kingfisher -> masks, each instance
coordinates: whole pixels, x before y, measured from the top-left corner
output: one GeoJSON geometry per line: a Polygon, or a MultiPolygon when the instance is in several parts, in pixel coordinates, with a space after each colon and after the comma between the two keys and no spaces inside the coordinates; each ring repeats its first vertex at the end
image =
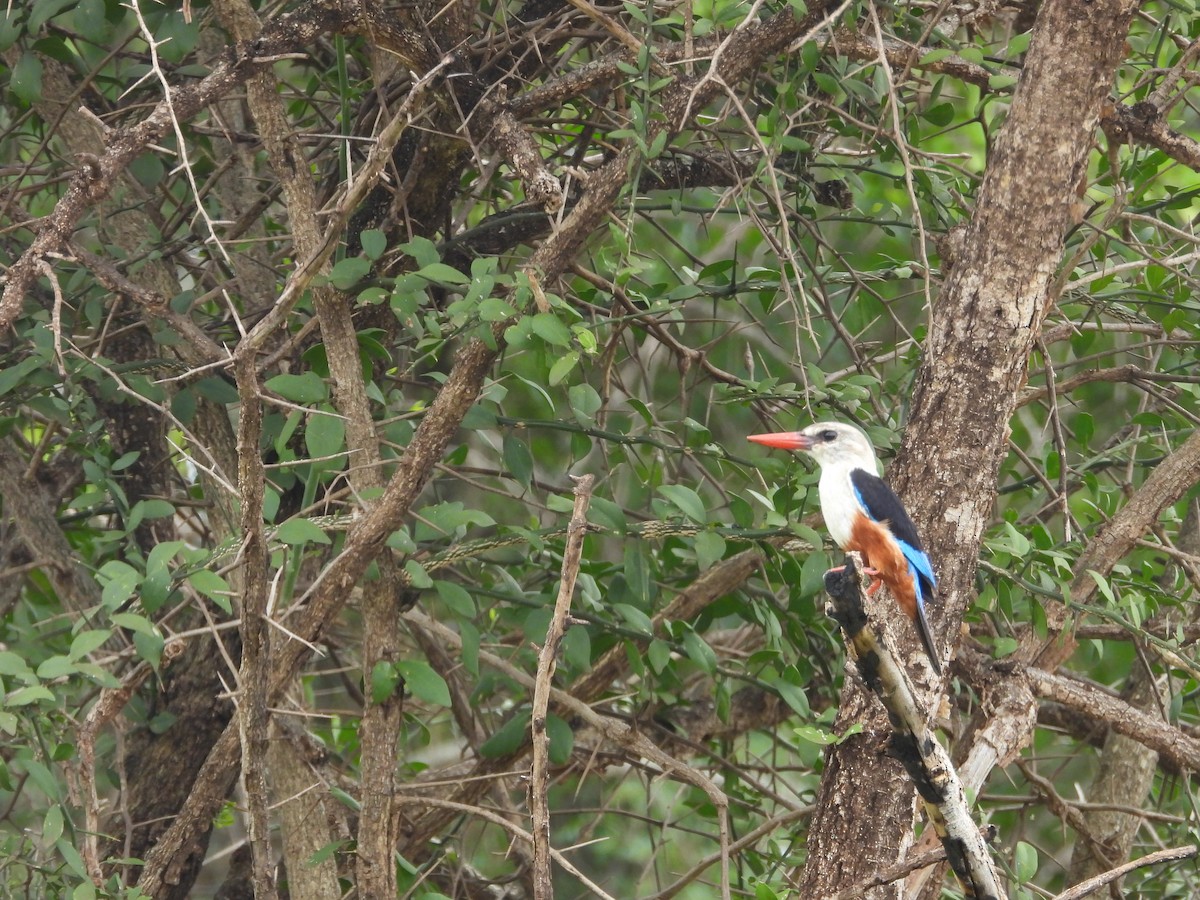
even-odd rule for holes
{"type": "Polygon", "coordinates": [[[883,582],[894,598],[914,625],[936,674],[943,673],[925,613],[925,603],[933,598],[936,581],[930,559],[924,551],[913,522],[892,488],[878,475],[879,465],[873,446],[866,434],[856,427],[838,422],[821,422],[798,431],[750,435],[748,440],[773,448],[802,451],[810,455],[820,466],[819,493],[821,509],[830,534],[841,549],[862,553],[866,563],[865,573],[874,579],[867,592],[873,594],[883,582]]]}

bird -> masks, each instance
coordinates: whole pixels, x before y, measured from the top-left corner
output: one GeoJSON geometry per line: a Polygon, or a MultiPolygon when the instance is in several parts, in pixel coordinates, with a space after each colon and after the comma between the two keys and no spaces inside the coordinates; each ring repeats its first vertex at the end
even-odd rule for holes
{"type": "Polygon", "coordinates": [[[827,529],[840,549],[862,553],[866,563],[865,572],[874,579],[867,593],[874,593],[881,583],[886,584],[895,600],[914,625],[934,671],[940,676],[942,670],[924,608],[933,599],[936,581],[931,561],[923,548],[915,526],[894,490],[879,475],[879,465],[871,440],[857,427],[837,422],[819,422],[799,431],[749,435],[748,440],[771,448],[803,451],[820,464],[819,499],[827,529]]]}

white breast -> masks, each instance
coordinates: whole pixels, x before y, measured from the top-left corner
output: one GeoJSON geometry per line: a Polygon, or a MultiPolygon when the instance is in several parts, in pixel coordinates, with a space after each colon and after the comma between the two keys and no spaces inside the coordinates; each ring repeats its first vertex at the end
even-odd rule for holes
{"type": "Polygon", "coordinates": [[[859,509],[859,503],[850,478],[851,465],[832,464],[822,468],[819,484],[819,493],[822,511],[827,529],[837,545],[844,549],[850,541],[854,521],[859,509]]]}

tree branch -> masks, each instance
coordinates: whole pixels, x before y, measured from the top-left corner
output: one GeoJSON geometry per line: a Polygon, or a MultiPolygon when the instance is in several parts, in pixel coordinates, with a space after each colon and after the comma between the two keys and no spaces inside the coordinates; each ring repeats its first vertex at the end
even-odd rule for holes
{"type": "Polygon", "coordinates": [[[568,526],[567,541],[562,560],[559,590],[545,640],[540,652],[533,692],[531,720],[532,738],[532,759],[529,797],[533,842],[533,884],[535,900],[550,900],[553,896],[553,882],[550,866],[551,847],[550,810],[548,801],[549,781],[549,735],[547,731],[547,711],[557,658],[566,629],[575,585],[580,566],[583,542],[587,532],[586,514],[595,477],[589,474],[576,479],[574,507],[568,526]]]}

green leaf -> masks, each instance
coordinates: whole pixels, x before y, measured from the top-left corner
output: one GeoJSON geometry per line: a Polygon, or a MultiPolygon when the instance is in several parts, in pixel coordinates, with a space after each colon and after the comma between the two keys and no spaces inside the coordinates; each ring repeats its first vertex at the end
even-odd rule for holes
{"type": "Polygon", "coordinates": [[[683,513],[685,517],[696,523],[704,523],[707,519],[705,507],[703,502],[696,491],[684,485],[661,485],[657,491],[683,513]]]}
{"type": "Polygon", "coordinates": [[[45,816],[43,822],[42,839],[48,843],[52,843],[58,840],[62,836],[64,828],[64,819],[61,807],[56,805],[50,807],[45,816]]]}
{"type": "Polygon", "coordinates": [[[650,599],[650,584],[649,565],[646,554],[645,545],[642,541],[630,540],[624,542],[625,546],[623,556],[623,571],[630,595],[637,603],[644,607],[649,607],[650,599]]]}
{"type": "Polygon", "coordinates": [[[117,689],[121,687],[122,682],[106,669],[99,665],[85,661],[75,663],[75,671],[77,675],[83,677],[104,688],[117,689]]]}
{"type": "Polygon", "coordinates": [[[796,738],[819,746],[829,746],[839,742],[838,736],[824,729],[814,725],[803,725],[793,729],[793,733],[796,738]]]}
{"type": "Polygon", "coordinates": [[[90,875],[78,851],[68,839],[61,838],[55,842],[55,849],[66,863],[68,867],[77,878],[88,879],[90,875]]]}
{"type": "Polygon", "coordinates": [[[385,661],[378,661],[373,668],[370,677],[370,693],[372,703],[376,705],[382,704],[391,698],[400,680],[400,675],[395,666],[385,661]]]}
{"type": "Polygon", "coordinates": [[[29,15],[29,22],[26,26],[29,30],[29,34],[35,34],[43,29],[41,27],[60,13],[74,5],[73,0],[37,0],[29,15]]]}
{"type": "Polygon", "coordinates": [[[534,461],[527,444],[522,439],[511,433],[507,433],[503,440],[503,458],[508,473],[527,490],[531,485],[534,468],[534,461]]]}
{"type": "Polygon", "coordinates": [[[726,541],[722,536],[712,531],[705,531],[696,535],[694,539],[694,546],[698,565],[705,570],[724,557],[726,550],[726,541]]]}
{"type": "Polygon", "coordinates": [[[337,288],[344,291],[352,289],[369,275],[371,270],[371,261],[363,257],[358,256],[342,259],[334,265],[329,274],[329,281],[337,288]]]}
{"type": "Polygon", "coordinates": [[[130,451],[122,455],[110,465],[113,472],[119,472],[132,465],[140,457],[141,451],[130,451]]]}
{"type": "Polygon", "coordinates": [[[591,639],[588,631],[585,627],[573,626],[567,630],[562,643],[562,657],[565,663],[580,672],[586,672],[590,667],[592,658],[591,653],[591,639]]]}
{"type": "Polygon", "coordinates": [[[1011,37],[1005,50],[1005,55],[1009,57],[1017,56],[1025,53],[1028,49],[1031,42],[1032,32],[1027,31],[1011,37]]]}
{"type": "Polygon", "coordinates": [[[145,635],[135,634],[133,638],[133,647],[137,649],[138,659],[142,659],[149,663],[152,668],[158,668],[162,661],[162,648],[167,645],[160,635],[145,635]]]}
{"type": "Polygon", "coordinates": [[[128,564],[119,560],[110,560],[101,567],[98,574],[100,579],[104,584],[102,591],[101,602],[107,608],[111,609],[118,606],[132,596],[141,579],[140,573],[128,564]]]}
{"type": "Polygon", "coordinates": [[[410,559],[405,562],[404,570],[409,576],[411,585],[420,590],[426,590],[433,587],[433,581],[423,566],[416,559],[410,559]]]}
{"type": "Polygon", "coordinates": [[[578,363],[580,356],[577,351],[572,350],[558,357],[550,369],[547,378],[549,386],[555,386],[561,383],[570,373],[578,363]]]}
{"type": "Polygon", "coordinates": [[[477,403],[469,409],[461,424],[462,428],[468,430],[483,430],[493,428],[496,423],[496,416],[495,412],[477,403]]]}
{"type": "Polygon", "coordinates": [[[795,666],[787,666],[779,676],[770,682],[772,687],[794,712],[806,719],[811,717],[811,709],[806,695],[803,689],[803,678],[795,666]]]}
{"type": "Polygon", "coordinates": [[[619,505],[608,499],[597,495],[592,498],[591,511],[594,519],[598,524],[618,532],[624,532],[628,524],[623,510],[619,505]]]}
{"type": "Polygon", "coordinates": [[[653,622],[644,612],[627,603],[617,603],[613,605],[613,609],[625,622],[632,629],[648,636],[653,635],[653,622]]]}
{"type": "Polygon", "coordinates": [[[38,678],[45,681],[67,676],[76,671],[75,662],[65,655],[55,655],[46,659],[38,666],[37,673],[38,678]]]}
{"type": "Polygon", "coordinates": [[[323,379],[310,370],[302,374],[283,374],[272,377],[265,382],[265,387],[281,396],[285,399],[298,404],[306,404],[318,402],[327,399],[328,395],[327,387],[323,379]]]}
{"type": "Polygon", "coordinates": [[[1019,639],[1008,637],[998,637],[993,640],[993,656],[998,659],[1005,657],[1016,651],[1020,645],[1019,639]]]}
{"type": "Polygon", "coordinates": [[[72,642],[69,654],[72,659],[82,658],[100,647],[110,638],[111,632],[107,630],[91,629],[82,631],[76,635],[72,642]]]}
{"type": "Polygon", "coordinates": [[[574,745],[574,732],[566,721],[555,715],[549,714],[546,721],[546,725],[548,740],[548,756],[551,763],[557,766],[561,766],[569,762],[574,745]]]}
{"type": "Polygon", "coordinates": [[[309,416],[305,432],[305,443],[309,453],[315,458],[330,457],[345,450],[345,438],[346,428],[344,419],[339,415],[320,413],[309,416]]]}
{"type": "Polygon", "coordinates": [[[186,547],[185,542],[178,541],[164,541],[155,545],[147,556],[146,569],[147,577],[166,574],[169,572],[169,564],[174,556],[186,547]]]}
{"type": "Polygon", "coordinates": [[[440,706],[450,706],[451,700],[448,685],[442,677],[427,662],[416,660],[403,660],[396,663],[395,667],[405,682],[406,688],[413,696],[427,703],[440,706]]]}
{"type": "Polygon", "coordinates": [[[1015,556],[1019,558],[1028,557],[1031,547],[1029,540],[1010,523],[1006,522],[1004,525],[1005,537],[997,542],[997,546],[1005,548],[1015,556]]]}
{"type": "Polygon", "coordinates": [[[457,624],[462,641],[462,659],[464,669],[473,677],[478,677],[479,671],[479,656],[481,637],[479,630],[474,626],[470,620],[465,620],[457,624]]]}
{"type": "Polygon", "coordinates": [[[1115,597],[1108,581],[1105,577],[1095,570],[1088,569],[1087,574],[1091,575],[1097,586],[1097,588],[1103,597],[1110,603],[1115,603],[1115,597]]]}
{"type": "Polygon", "coordinates": [[[74,26],[80,32],[88,35],[91,40],[103,42],[110,30],[106,15],[104,0],[79,0],[74,9],[74,26]]]}
{"type": "Polygon", "coordinates": [[[4,700],[5,705],[11,707],[25,706],[42,701],[53,702],[55,698],[53,692],[41,685],[32,685],[25,687],[19,688],[8,695],[4,700]]]}
{"type": "Polygon", "coordinates": [[[459,528],[464,528],[469,525],[475,525],[479,527],[490,527],[495,525],[495,520],[481,510],[467,509],[462,502],[452,501],[423,508],[419,512],[419,517],[429,523],[437,534],[442,535],[454,534],[459,528]]]}
{"type": "Polygon", "coordinates": [[[804,598],[816,595],[824,588],[824,575],[830,568],[828,555],[823,552],[815,552],[807,555],[802,563],[798,594],[800,598],[804,598]]]}
{"type": "Polygon", "coordinates": [[[0,398],[17,386],[25,383],[29,376],[44,365],[44,361],[37,356],[28,356],[15,365],[0,370],[0,398]]]}
{"type": "Polygon", "coordinates": [[[1017,841],[1014,853],[1014,868],[1019,883],[1027,883],[1035,877],[1039,868],[1039,855],[1037,849],[1032,845],[1024,841],[1017,841]]]}
{"type": "Polygon", "coordinates": [[[954,54],[953,50],[944,48],[940,49],[936,49],[928,53],[921,57],[917,64],[918,67],[932,64],[953,56],[954,54]]]}
{"type": "Polygon", "coordinates": [[[505,301],[495,298],[486,298],[479,303],[477,313],[482,321],[487,322],[503,321],[518,315],[517,310],[505,301]]]}
{"type": "Polygon", "coordinates": [[[473,618],[477,611],[472,595],[460,585],[453,582],[439,580],[434,582],[434,586],[440,598],[452,612],[464,618],[473,618]]]}
{"type": "Polygon", "coordinates": [[[939,127],[944,127],[949,125],[954,119],[955,111],[953,105],[949,103],[936,104],[922,111],[921,116],[927,121],[939,127]]]}
{"type": "Polygon", "coordinates": [[[411,256],[418,266],[427,266],[438,262],[440,258],[436,245],[430,240],[422,236],[418,236],[407,242],[400,244],[398,249],[411,256]]]}
{"type": "Polygon", "coordinates": [[[6,5],[0,12],[0,51],[8,50],[24,33],[24,22],[18,22],[18,14],[12,5],[6,5]]]}
{"type": "Polygon", "coordinates": [[[26,50],[11,71],[9,82],[9,88],[14,97],[26,104],[31,105],[41,100],[42,92],[42,82],[43,68],[40,59],[31,51],[26,50]]]}
{"type": "Polygon", "coordinates": [[[372,260],[378,260],[387,249],[387,239],[382,231],[375,229],[367,229],[360,234],[360,244],[365,255],[372,260]]]}
{"type": "Polygon", "coordinates": [[[331,544],[331,539],[322,529],[307,518],[293,518],[280,525],[275,534],[275,538],[285,544],[296,545],[310,542],[322,544],[331,544]]]}
{"type": "Polygon", "coordinates": [[[24,768],[30,779],[45,795],[57,801],[63,796],[63,785],[61,779],[46,765],[38,760],[26,757],[22,757],[18,763],[24,768]]]}
{"type": "Polygon", "coordinates": [[[406,527],[403,527],[390,534],[387,540],[387,546],[402,553],[408,554],[416,552],[417,546],[410,533],[406,527]]]}
{"type": "Polygon", "coordinates": [[[540,313],[533,316],[530,321],[531,330],[547,343],[553,346],[567,348],[571,346],[571,332],[553,313],[540,313]]]}
{"type": "Polygon", "coordinates": [[[236,387],[223,377],[215,376],[202,378],[195,382],[195,387],[199,394],[214,403],[223,404],[230,404],[238,402],[238,397],[236,387]]]}
{"type": "Polygon", "coordinates": [[[415,274],[420,277],[430,282],[445,285],[461,285],[471,283],[471,278],[448,265],[440,262],[435,262],[421,267],[415,274]]]}
{"type": "Polygon", "coordinates": [[[572,386],[568,392],[569,401],[573,412],[581,423],[587,425],[591,424],[597,411],[601,408],[603,402],[597,391],[590,384],[583,383],[572,386]]]}
{"type": "Polygon", "coordinates": [[[34,676],[33,671],[23,657],[11,650],[2,650],[0,654],[0,677],[19,677],[25,680],[31,680],[34,676]]]}
{"type": "Polygon", "coordinates": [[[142,518],[151,519],[172,517],[175,513],[175,507],[171,502],[160,499],[144,499],[135,504],[134,509],[139,511],[142,518]]]}
{"type": "Polygon", "coordinates": [[[306,861],[309,866],[317,866],[324,862],[334,858],[336,854],[344,848],[348,846],[349,842],[344,840],[336,840],[326,844],[316,852],[306,861]]]}
{"type": "Polygon", "coordinates": [[[479,753],[485,758],[497,758],[513,753],[523,746],[530,733],[531,710],[527,707],[520,710],[493,735],[480,746],[479,753]]]}
{"type": "Polygon", "coordinates": [[[708,675],[715,675],[718,660],[716,654],[708,644],[695,631],[689,630],[683,635],[683,646],[689,658],[694,662],[708,675]]]}
{"type": "Polygon", "coordinates": [[[199,593],[214,601],[218,606],[228,613],[232,611],[231,603],[229,597],[230,588],[226,581],[220,576],[208,569],[201,569],[188,575],[186,579],[189,585],[199,593]]]}
{"type": "Polygon", "coordinates": [[[669,663],[672,655],[671,647],[667,642],[656,638],[650,642],[646,652],[646,658],[655,673],[661,674],[669,663]]]}
{"type": "Polygon", "coordinates": [[[540,398],[544,400],[546,405],[548,414],[553,416],[556,408],[553,400],[543,386],[536,381],[522,377],[518,372],[515,376],[537,394],[540,398]]]}
{"type": "Polygon", "coordinates": [[[117,626],[133,632],[150,635],[157,634],[156,626],[150,619],[134,613],[124,612],[112,614],[111,621],[117,626]]]}

